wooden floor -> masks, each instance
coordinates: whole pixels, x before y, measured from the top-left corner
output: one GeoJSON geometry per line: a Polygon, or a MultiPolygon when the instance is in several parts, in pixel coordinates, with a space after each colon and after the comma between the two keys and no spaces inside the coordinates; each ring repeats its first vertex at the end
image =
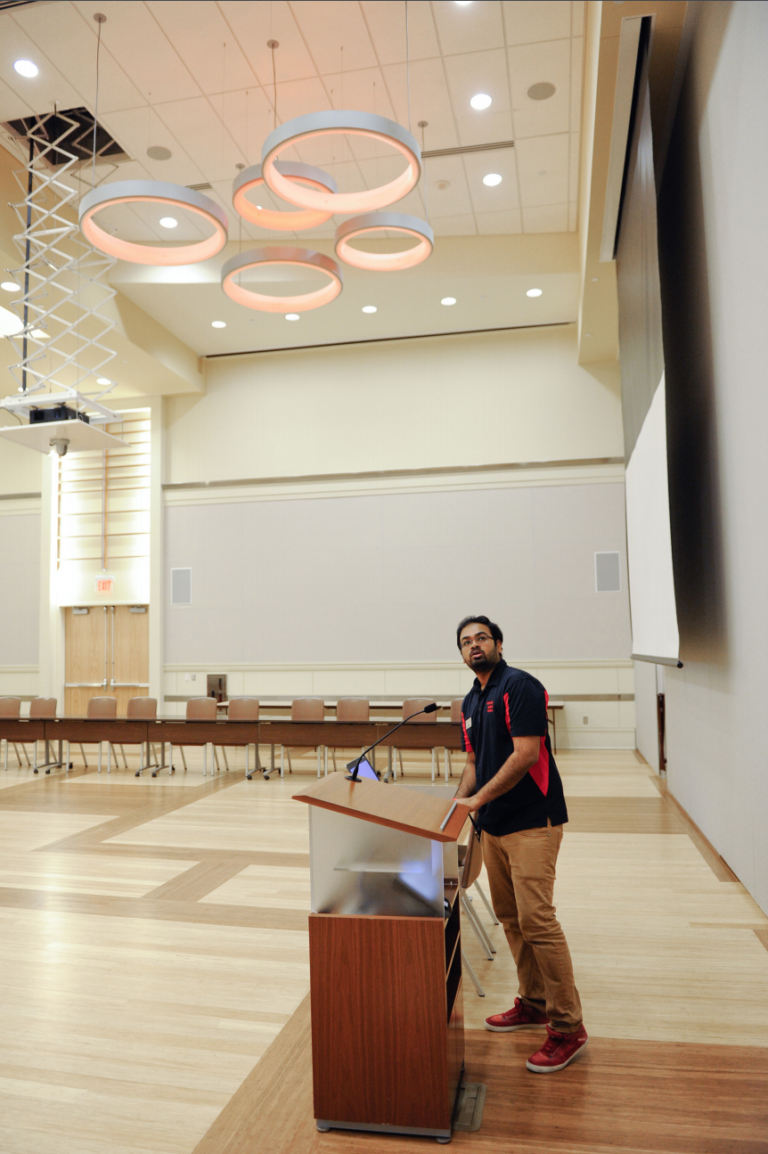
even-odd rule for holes
{"type": "MultiPolygon", "coordinates": [[[[241,760],[230,750],[230,772],[203,780],[197,752],[189,750],[187,775],[146,780],[127,770],[34,777],[29,769],[0,771],[0,1010],[4,1027],[0,1072],[0,1152],[6,1154],[295,1154],[424,1150],[426,1141],[315,1131],[311,1107],[306,914],[309,903],[307,816],[289,795],[310,777],[244,781],[241,760]]],[[[638,757],[617,751],[559,754],[571,818],[561,852],[556,900],[572,951],[591,1044],[581,1060],[562,1074],[540,1078],[525,1071],[525,1058],[538,1044],[539,1034],[490,1035],[481,1028],[485,1015],[511,1006],[517,986],[503,935],[475,901],[499,953],[488,963],[468,932],[466,950],[488,995],[481,1000],[466,982],[467,1079],[489,1085],[482,1131],[455,1135],[455,1144],[485,1152],[768,1154],[768,920],[638,757]]],[[[407,776],[428,772],[427,761],[411,754],[407,776]]],[[[315,757],[294,758],[294,769],[312,773],[315,757]]]]}

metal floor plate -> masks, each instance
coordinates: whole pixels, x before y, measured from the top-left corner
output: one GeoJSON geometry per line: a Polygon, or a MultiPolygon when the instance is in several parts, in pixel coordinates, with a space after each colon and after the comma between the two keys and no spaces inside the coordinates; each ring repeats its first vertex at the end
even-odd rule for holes
{"type": "Polygon", "coordinates": [[[452,1128],[454,1131],[469,1132],[477,1132],[481,1126],[487,1090],[486,1084],[465,1083],[459,1092],[452,1128]]]}

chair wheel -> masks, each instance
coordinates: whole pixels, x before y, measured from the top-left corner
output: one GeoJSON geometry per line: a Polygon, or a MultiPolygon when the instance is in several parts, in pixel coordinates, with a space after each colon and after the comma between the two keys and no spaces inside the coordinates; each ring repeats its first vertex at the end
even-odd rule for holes
{"type": "Polygon", "coordinates": [[[37,775],[39,772],[39,771],[36,767],[33,772],[37,775]]]}
{"type": "Polygon", "coordinates": [[[265,781],[269,781],[270,779],[268,775],[266,774],[264,774],[264,779],[265,781]]]}
{"type": "MultiPolygon", "coordinates": [[[[156,778],[157,775],[156,772],[153,771],[151,776],[153,777],[151,778],[156,778]]],[[[139,774],[135,775],[138,776],[138,775],[139,774]]]]}
{"type": "Polygon", "coordinates": [[[252,781],[252,774],[248,774],[247,776],[246,774],[246,779],[250,781],[251,779],[252,781]]]}
{"type": "Polygon", "coordinates": [[[46,772],[46,775],[50,775],[51,771],[52,770],[48,769],[44,772],[46,772]]]}
{"type": "MultiPolygon", "coordinates": [[[[135,776],[136,777],[140,777],[140,771],[136,771],[135,776]]],[[[154,777],[154,774],[153,775],[154,777]]]]}

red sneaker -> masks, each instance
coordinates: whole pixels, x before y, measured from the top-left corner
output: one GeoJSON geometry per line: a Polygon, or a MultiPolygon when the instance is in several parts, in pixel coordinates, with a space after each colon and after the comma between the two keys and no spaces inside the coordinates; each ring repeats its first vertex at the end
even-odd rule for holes
{"type": "Polygon", "coordinates": [[[497,1032],[509,1032],[522,1029],[527,1029],[546,1026],[549,1020],[545,1014],[523,1002],[520,998],[516,998],[513,1008],[505,1013],[494,1015],[486,1019],[485,1028],[490,1031],[497,1032]]]}
{"type": "Polygon", "coordinates": [[[565,1034],[557,1031],[547,1024],[547,1031],[548,1037],[542,1048],[530,1057],[526,1064],[529,1071],[540,1073],[556,1072],[563,1069],[570,1063],[577,1058],[587,1044],[588,1036],[583,1025],[575,1033],[565,1034]]]}

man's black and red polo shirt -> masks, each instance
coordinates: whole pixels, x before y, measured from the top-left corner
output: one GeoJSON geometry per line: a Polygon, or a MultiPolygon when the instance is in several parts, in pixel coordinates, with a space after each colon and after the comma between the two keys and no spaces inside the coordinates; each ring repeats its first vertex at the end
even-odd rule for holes
{"type": "Polygon", "coordinates": [[[484,690],[476,679],[462,706],[462,725],[465,751],[475,753],[476,785],[478,791],[491,780],[513,752],[515,737],[540,736],[539,760],[514,787],[478,810],[477,819],[481,829],[495,836],[546,826],[549,819],[554,826],[568,821],[561,779],[552,755],[547,722],[548,696],[542,684],[528,673],[509,666],[502,659],[494,668],[484,690]]]}

